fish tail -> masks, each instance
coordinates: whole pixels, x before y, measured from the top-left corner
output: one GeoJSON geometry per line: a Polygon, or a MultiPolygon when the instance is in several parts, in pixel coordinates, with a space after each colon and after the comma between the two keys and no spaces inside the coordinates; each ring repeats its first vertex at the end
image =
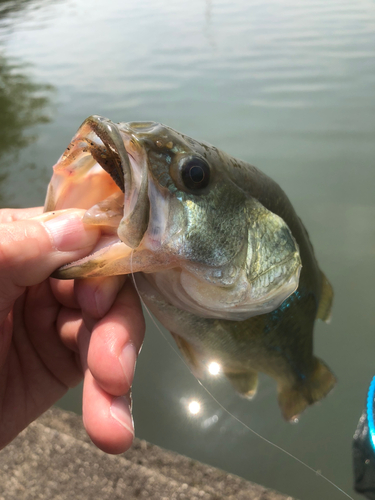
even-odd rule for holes
{"type": "Polygon", "coordinates": [[[286,420],[291,421],[295,420],[302,412],[307,407],[324,398],[332,389],[336,383],[336,378],[327,366],[320,360],[314,357],[314,368],[312,372],[306,380],[293,385],[280,384],[278,400],[283,415],[286,420]]]}

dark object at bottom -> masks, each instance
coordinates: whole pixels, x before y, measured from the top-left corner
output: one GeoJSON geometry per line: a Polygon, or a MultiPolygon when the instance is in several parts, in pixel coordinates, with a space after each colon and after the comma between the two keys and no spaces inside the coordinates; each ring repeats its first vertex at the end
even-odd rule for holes
{"type": "Polygon", "coordinates": [[[356,491],[362,494],[371,500],[375,500],[375,449],[374,406],[375,376],[369,387],[367,402],[367,409],[362,412],[353,440],[353,456],[354,486],[356,491]]]}

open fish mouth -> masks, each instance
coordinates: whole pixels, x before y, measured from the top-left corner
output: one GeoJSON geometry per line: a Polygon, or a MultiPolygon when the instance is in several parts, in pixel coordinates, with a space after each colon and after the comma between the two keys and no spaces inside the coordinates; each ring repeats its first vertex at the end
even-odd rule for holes
{"type": "Polygon", "coordinates": [[[90,255],[76,262],[64,266],[55,272],[54,276],[66,279],[80,277],[116,274],[131,272],[128,257],[134,249],[138,247],[148,227],[150,206],[148,194],[148,178],[147,155],[131,129],[127,129],[127,124],[122,124],[121,128],[106,118],[94,115],[84,121],[70,144],[54,167],[54,173],[48,188],[44,209],[47,212],[73,207],[82,210],[82,221],[89,225],[100,226],[102,235],[96,247],[90,255]],[[121,270],[117,265],[121,260],[121,270]]]}

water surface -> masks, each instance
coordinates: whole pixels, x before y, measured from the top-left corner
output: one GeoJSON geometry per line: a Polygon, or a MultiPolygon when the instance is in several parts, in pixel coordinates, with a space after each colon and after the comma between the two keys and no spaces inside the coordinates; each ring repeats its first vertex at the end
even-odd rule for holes
{"type": "MultiPolygon", "coordinates": [[[[241,400],[223,380],[206,381],[208,387],[226,408],[247,425],[322,472],[356,498],[352,491],[351,440],[364,404],[368,384],[375,371],[374,269],[375,97],[375,5],[373,1],[321,0],[306,1],[204,0],[103,1],[63,0],[0,1],[0,113],[1,205],[18,207],[42,204],[52,167],[83,120],[91,114],[101,114],[115,121],[154,120],[212,144],[259,167],[283,186],[309,231],[320,264],[335,287],[335,303],[331,325],[316,323],[315,350],[340,379],[336,389],[326,400],[305,412],[296,426],[281,420],[274,381],[261,376],[258,396],[251,402],[241,400]]],[[[304,500],[345,498],[316,475],[249,432],[214,402],[189,372],[154,325],[149,319],[146,340],[138,363],[134,386],[134,414],[137,436],[304,500]],[[186,404],[192,397],[202,401],[202,412],[195,417],[187,415],[186,404]]],[[[61,402],[62,406],[80,411],[78,390],[61,402]]]]}

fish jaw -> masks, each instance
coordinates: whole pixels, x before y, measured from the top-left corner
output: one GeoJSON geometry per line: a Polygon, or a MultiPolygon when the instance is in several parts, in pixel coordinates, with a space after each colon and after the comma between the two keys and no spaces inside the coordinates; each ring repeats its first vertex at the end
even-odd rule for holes
{"type": "Polygon", "coordinates": [[[121,274],[130,271],[129,257],[132,249],[137,247],[142,239],[148,223],[147,160],[142,147],[131,133],[121,132],[115,124],[104,118],[93,115],[84,121],[68,147],[53,168],[54,172],[48,187],[44,211],[49,212],[68,208],[85,209],[82,219],[84,223],[100,227],[102,236],[92,254],[81,260],[63,267],[55,272],[55,276],[66,279],[82,277],[121,274]]]}
{"type": "Polygon", "coordinates": [[[86,257],[63,266],[54,272],[53,277],[61,279],[69,279],[126,274],[139,271],[156,272],[178,265],[174,256],[169,253],[163,254],[159,251],[165,238],[166,225],[164,219],[170,212],[169,203],[171,196],[155,188],[153,180],[149,174],[147,156],[144,148],[137,136],[137,127],[143,131],[160,124],[138,122],[132,124],[134,130],[125,123],[117,125],[102,117],[92,116],[83,123],[62,156],[53,168],[54,173],[48,187],[44,210],[46,212],[75,208],[85,224],[101,228],[101,237],[93,251],[86,257]],[[148,199],[152,199],[152,210],[148,199]]]}

